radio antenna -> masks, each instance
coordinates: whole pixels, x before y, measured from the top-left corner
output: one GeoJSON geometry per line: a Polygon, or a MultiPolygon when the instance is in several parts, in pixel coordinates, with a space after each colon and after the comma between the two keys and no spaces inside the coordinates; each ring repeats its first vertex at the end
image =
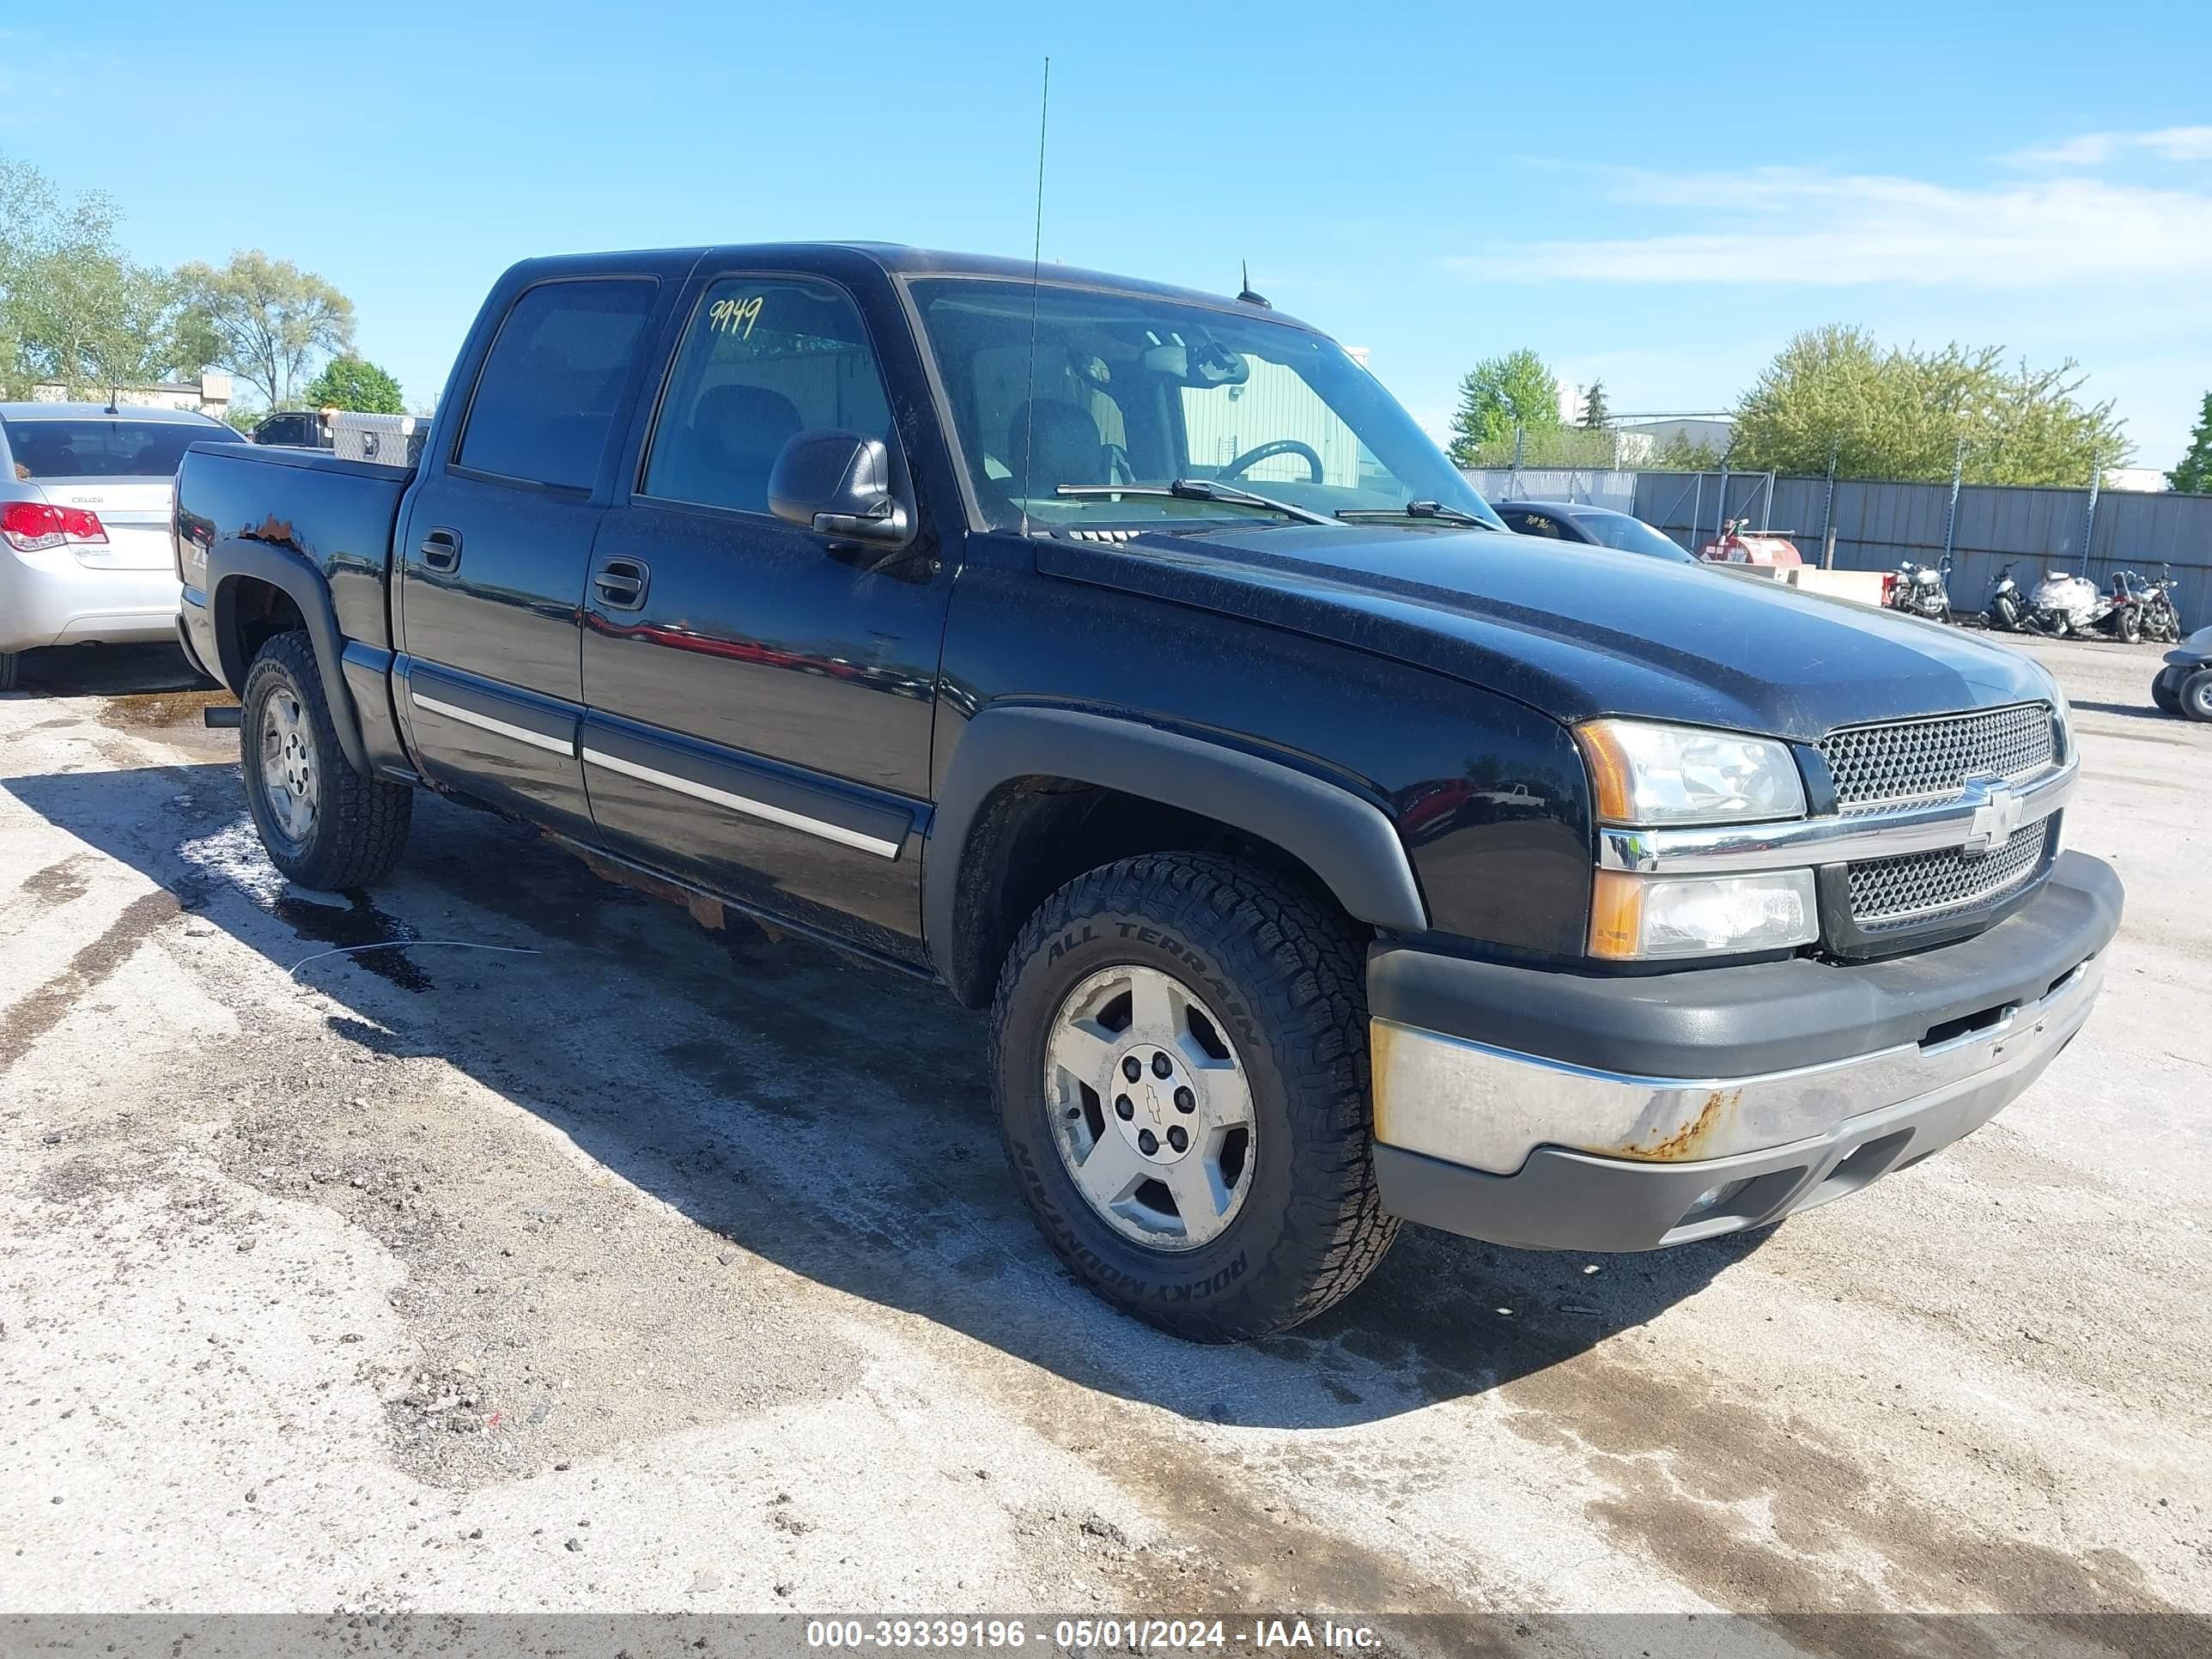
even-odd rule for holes
{"type": "Polygon", "coordinates": [[[1032,261],[1032,311],[1025,398],[1023,464],[1022,530],[1025,536],[1031,532],[1027,504],[1035,488],[1034,428],[1036,392],[1035,374],[1041,282],[1042,216],[1044,191],[1046,151],[1048,116],[1050,58],[1044,58],[1040,114],[1039,146],[1032,261]]]}

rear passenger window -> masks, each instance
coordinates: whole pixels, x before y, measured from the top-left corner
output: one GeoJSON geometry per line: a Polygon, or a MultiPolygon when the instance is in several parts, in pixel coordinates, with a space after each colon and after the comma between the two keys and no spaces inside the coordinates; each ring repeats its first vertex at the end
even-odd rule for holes
{"type": "Polygon", "coordinates": [[[856,309],[845,293],[826,283],[797,278],[737,278],[719,280],[704,293],[676,358],[645,470],[641,495],[765,514],[769,475],[785,443],[801,430],[842,429],[890,442],[891,419],[882,379],[856,309]]]}
{"type": "Polygon", "coordinates": [[[635,361],[657,284],[649,279],[547,283],[526,290],[512,306],[488,355],[469,410],[457,462],[463,466],[508,477],[586,490],[593,485],[620,398],[635,361]]]}

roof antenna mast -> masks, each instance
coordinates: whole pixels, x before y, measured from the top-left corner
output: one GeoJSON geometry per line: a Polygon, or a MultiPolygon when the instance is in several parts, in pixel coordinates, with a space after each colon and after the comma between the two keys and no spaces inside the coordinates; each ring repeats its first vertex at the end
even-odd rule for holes
{"type": "Polygon", "coordinates": [[[1034,488],[1034,428],[1036,391],[1035,379],[1041,277],[1042,216],[1044,191],[1046,148],[1048,118],[1050,58],[1044,58],[1040,115],[1039,149],[1032,265],[1032,312],[1025,398],[1021,506],[1023,534],[1031,532],[1027,503],[1034,488]]]}
{"type": "Polygon", "coordinates": [[[1240,270],[1241,290],[1237,296],[1238,302],[1252,304],[1261,307],[1272,309],[1271,301],[1251,289],[1249,278],[1249,262],[1240,259],[1240,270]]]}

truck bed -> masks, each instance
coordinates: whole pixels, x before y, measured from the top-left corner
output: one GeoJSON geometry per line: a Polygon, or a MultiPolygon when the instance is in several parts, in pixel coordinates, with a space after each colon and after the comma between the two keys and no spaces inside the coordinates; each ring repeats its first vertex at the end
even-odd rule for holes
{"type": "Polygon", "coordinates": [[[260,544],[282,550],[326,580],[343,637],[385,648],[390,644],[385,584],[401,499],[415,474],[410,467],[347,459],[316,450],[214,444],[193,446],[185,455],[177,479],[179,530],[211,548],[224,539],[260,544]]]}

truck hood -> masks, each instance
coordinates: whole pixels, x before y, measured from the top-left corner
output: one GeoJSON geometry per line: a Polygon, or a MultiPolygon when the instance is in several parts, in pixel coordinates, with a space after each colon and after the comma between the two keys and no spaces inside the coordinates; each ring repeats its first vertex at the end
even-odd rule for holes
{"type": "Polygon", "coordinates": [[[1544,538],[1459,529],[1242,526],[1195,533],[1144,533],[1115,544],[1056,539],[1033,543],[1042,572],[1283,628],[1445,673],[1572,721],[1607,714],[1674,720],[1811,741],[1843,725],[2051,698],[2049,676],[2028,658],[1943,625],[1802,592],[1770,579],[1544,538]]]}

